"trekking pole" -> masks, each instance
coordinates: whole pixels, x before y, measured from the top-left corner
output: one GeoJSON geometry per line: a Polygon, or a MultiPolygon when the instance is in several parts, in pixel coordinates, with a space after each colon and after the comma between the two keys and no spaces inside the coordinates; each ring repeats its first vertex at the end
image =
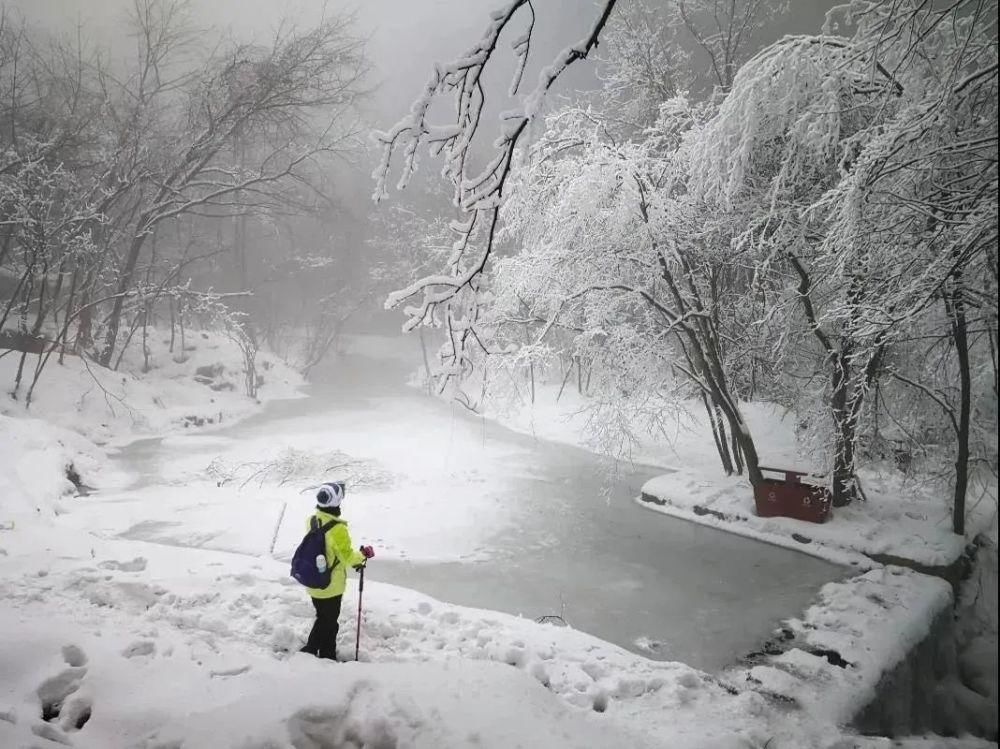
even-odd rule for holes
{"type": "Polygon", "coordinates": [[[356,637],[356,643],[355,660],[359,660],[359,653],[361,628],[362,610],[362,602],[364,583],[364,573],[366,564],[362,564],[360,569],[358,611],[356,637]]]}

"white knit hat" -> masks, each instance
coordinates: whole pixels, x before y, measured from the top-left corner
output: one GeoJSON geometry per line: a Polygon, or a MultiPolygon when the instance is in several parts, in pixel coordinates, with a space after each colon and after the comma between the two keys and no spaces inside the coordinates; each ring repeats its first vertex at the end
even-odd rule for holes
{"type": "Polygon", "coordinates": [[[320,486],[316,496],[317,506],[324,508],[339,508],[345,494],[345,486],[343,482],[329,482],[320,486]]]}

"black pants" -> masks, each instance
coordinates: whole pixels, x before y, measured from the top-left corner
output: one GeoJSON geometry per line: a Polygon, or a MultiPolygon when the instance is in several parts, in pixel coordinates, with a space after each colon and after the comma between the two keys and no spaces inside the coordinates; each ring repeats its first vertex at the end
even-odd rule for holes
{"type": "Polygon", "coordinates": [[[338,620],[341,608],[342,595],[329,598],[311,598],[313,605],[316,611],[316,619],[311,630],[306,645],[300,650],[320,657],[332,660],[336,660],[337,637],[339,629],[339,624],[338,620]]]}

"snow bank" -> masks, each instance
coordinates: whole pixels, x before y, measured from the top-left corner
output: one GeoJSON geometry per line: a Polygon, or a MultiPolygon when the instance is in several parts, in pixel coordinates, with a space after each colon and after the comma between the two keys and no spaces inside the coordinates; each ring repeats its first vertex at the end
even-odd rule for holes
{"type": "MultiPolygon", "coordinates": [[[[682,664],[650,661],[578,631],[491,612],[446,604],[413,591],[380,583],[374,561],[367,580],[360,663],[327,664],[297,653],[313,616],[307,598],[268,549],[282,540],[256,510],[273,511],[280,527],[279,505],[260,486],[223,483],[211,508],[192,479],[204,470],[209,451],[232,444],[218,435],[183,441],[192,453],[165,472],[154,467],[163,484],[136,492],[124,488],[102,495],[90,514],[75,500],[61,500],[73,484],[63,477],[69,461],[87,483],[100,475],[101,452],[80,435],[33,419],[0,417],[0,451],[7,469],[0,480],[0,511],[20,522],[0,525],[0,747],[73,745],[93,749],[227,747],[266,749],[279,746],[460,747],[470,746],[659,747],[674,749],[828,749],[860,745],[880,749],[886,744],[845,735],[838,722],[874,680],[876,657],[888,663],[914,639],[942,602],[940,583],[904,571],[882,570],[824,589],[820,602],[789,626],[796,647],[752,668],[715,677],[682,664]],[[857,665],[844,669],[811,652],[827,648],[857,665]],[[899,611],[906,614],[902,637],[896,629],[899,611]],[[789,711],[791,699],[804,709],[789,711]]],[[[344,600],[340,655],[352,654],[357,593],[353,579],[344,600]]],[[[395,446],[406,472],[442,473],[416,455],[410,437],[395,446]]],[[[241,442],[235,457],[257,458],[276,447],[264,428],[259,439],[241,442]]],[[[61,411],[57,392],[47,401],[52,414],[78,420],[82,430],[101,410],[61,411]]],[[[297,447],[303,450],[319,436],[332,451],[322,417],[297,447]]],[[[976,740],[922,744],[915,740],[906,746],[980,749],[976,740]]],[[[108,434],[133,427],[115,415],[104,424],[108,434]]],[[[143,427],[176,428],[176,422],[156,416],[143,427]]],[[[300,454],[291,455],[276,470],[301,468],[300,454]]],[[[236,463],[238,479],[244,483],[247,469],[236,463]]],[[[397,505],[414,498],[412,484],[397,505]]]]}
{"type": "MultiPolygon", "coordinates": [[[[964,687],[957,679],[951,589],[947,581],[891,565],[842,582],[827,584],[801,618],[786,620],[760,652],[749,657],[751,667],[725,674],[735,682],[748,682],[769,698],[795,710],[803,720],[849,725],[867,734],[903,735],[932,730],[948,735],[967,729],[985,735],[996,734],[996,704],[964,687]]],[[[973,738],[948,743],[936,736],[901,744],[907,746],[982,746],[981,740],[973,738]]],[[[857,745],[872,748],[885,745],[874,741],[857,745]]],[[[850,743],[836,743],[835,747],[855,747],[850,743]]]]}
{"type": "MultiPolygon", "coordinates": [[[[100,444],[121,444],[141,436],[226,423],[256,411],[260,401],[296,397],[303,381],[300,376],[277,358],[261,350],[256,365],[263,382],[256,401],[243,394],[243,361],[238,346],[219,332],[190,331],[184,356],[171,354],[161,331],[155,331],[149,340],[151,369],[143,373],[144,359],[136,343],[129,347],[118,371],[108,370],[78,356],[67,356],[61,366],[54,355],[43,372],[29,409],[25,410],[24,399],[37,356],[27,356],[25,381],[17,400],[6,392],[0,398],[0,414],[33,416],[73,430],[100,444]]],[[[0,380],[6,391],[12,387],[20,356],[13,353],[0,358],[0,380]]]]}
{"type": "Polygon", "coordinates": [[[16,624],[0,624],[0,637],[23,644],[19,652],[0,647],[0,666],[13,688],[0,693],[0,744],[11,747],[33,745],[41,739],[97,749],[191,747],[239,747],[243,749],[269,749],[273,747],[393,747],[530,746],[543,735],[561,747],[655,747],[650,739],[572,709],[524,673],[499,663],[452,660],[431,663],[343,664],[333,666],[299,654],[283,661],[251,654],[232,660],[233,666],[199,664],[183,642],[162,649],[162,638],[144,638],[122,648],[124,640],[111,633],[101,636],[46,626],[40,630],[29,615],[16,624]]]}
{"type": "MultiPolygon", "coordinates": [[[[992,721],[992,731],[997,732],[998,636],[998,564],[997,525],[995,520],[992,528],[977,540],[976,563],[972,574],[961,586],[956,615],[959,671],[963,685],[976,695],[980,695],[993,709],[988,716],[992,721]]],[[[965,695],[974,699],[974,695],[965,695]]]]}
{"type": "Polygon", "coordinates": [[[851,737],[831,746],[830,749],[996,749],[998,743],[970,736],[956,737],[947,737],[936,735],[931,735],[923,737],[908,737],[900,739],[891,739],[879,737],[869,737],[865,736],[851,737]]]}
{"type": "Polygon", "coordinates": [[[778,640],[766,648],[783,650],[746,672],[746,678],[770,693],[781,695],[809,713],[840,724],[848,723],[876,697],[876,688],[884,675],[900,664],[915,647],[931,634],[931,624],[951,606],[951,588],[946,581],[898,567],[888,567],[871,571],[843,582],[827,584],[822,588],[816,601],[801,618],[784,621],[778,640]]]}
{"type": "MultiPolygon", "coordinates": [[[[882,555],[909,559],[929,567],[946,567],[961,558],[966,548],[965,539],[950,532],[950,510],[940,498],[916,491],[911,494],[886,480],[866,482],[869,502],[856,502],[847,507],[834,509],[830,520],[822,524],[809,523],[789,518],[759,517],[755,514],[752,489],[745,478],[714,475],[695,475],[687,471],[678,471],[653,478],[645,484],[637,501],[651,510],[720,528],[838,562],[868,568],[876,564],[871,558],[882,555]]],[[[972,514],[968,522],[973,532],[987,521],[986,512],[972,514]]]]}
{"type": "MultiPolygon", "coordinates": [[[[0,571],[0,746],[30,746],[44,739],[86,748],[249,747],[260,749],[282,746],[459,747],[471,746],[656,747],[675,749],[826,749],[853,746],[836,723],[870,687],[877,657],[889,660],[922,634],[916,626],[894,633],[895,619],[884,614],[911,605],[910,622],[922,620],[946,600],[936,581],[904,570],[876,571],[849,583],[826,586],[821,601],[793,626],[800,647],[755,668],[717,678],[680,664],[650,661],[570,628],[542,625],[508,615],[446,604],[415,592],[378,582],[374,561],[366,585],[360,663],[329,664],[297,653],[313,616],[304,592],[287,577],[287,566],[267,558],[91,536],[66,527],[61,516],[53,529],[20,529],[11,539],[10,556],[0,571]],[[857,665],[845,670],[803,650],[833,645],[857,665]]],[[[352,657],[357,592],[352,580],[345,598],[340,642],[342,658],[352,657]]],[[[950,743],[956,749],[979,749],[979,741],[950,743]]]]}
{"type": "MultiPolygon", "coordinates": [[[[682,664],[652,662],[573,629],[543,625],[503,614],[448,605],[409,590],[370,581],[366,588],[361,664],[328,664],[296,653],[313,616],[304,591],[288,579],[286,565],[262,558],[83,535],[57,528],[19,531],[12,540],[10,560],[0,575],[0,674],[0,745],[21,746],[38,736],[85,747],[338,746],[337,737],[371,746],[430,747],[548,745],[574,747],[667,746],[679,749],[726,749],[746,746],[744,737],[788,736],[773,747],[822,746],[817,737],[830,735],[830,726],[789,733],[769,725],[759,695],[738,691],[682,664]]],[[[352,651],[357,594],[352,583],[345,598],[341,645],[343,657],[352,651]]]]}
{"type": "MultiPolygon", "coordinates": [[[[80,485],[92,485],[104,456],[100,450],[80,435],[36,419],[0,416],[0,528],[10,529],[11,524],[31,518],[49,518],[62,511],[60,500],[79,491],[80,485]]],[[[0,545],[4,537],[0,530],[0,545]]]]}

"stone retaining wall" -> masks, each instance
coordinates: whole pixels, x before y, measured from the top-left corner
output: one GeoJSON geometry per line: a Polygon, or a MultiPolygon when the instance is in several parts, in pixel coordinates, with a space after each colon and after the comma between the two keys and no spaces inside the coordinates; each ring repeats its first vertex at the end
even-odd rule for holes
{"type": "Polygon", "coordinates": [[[944,735],[953,735],[966,732],[946,686],[958,681],[957,662],[952,611],[948,608],[937,615],[927,636],[911,649],[904,660],[882,675],[875,689],[874,699],[855,716],[852,725],[862,734],[893,737],[920,734],[931,732],[944,735]]]}

